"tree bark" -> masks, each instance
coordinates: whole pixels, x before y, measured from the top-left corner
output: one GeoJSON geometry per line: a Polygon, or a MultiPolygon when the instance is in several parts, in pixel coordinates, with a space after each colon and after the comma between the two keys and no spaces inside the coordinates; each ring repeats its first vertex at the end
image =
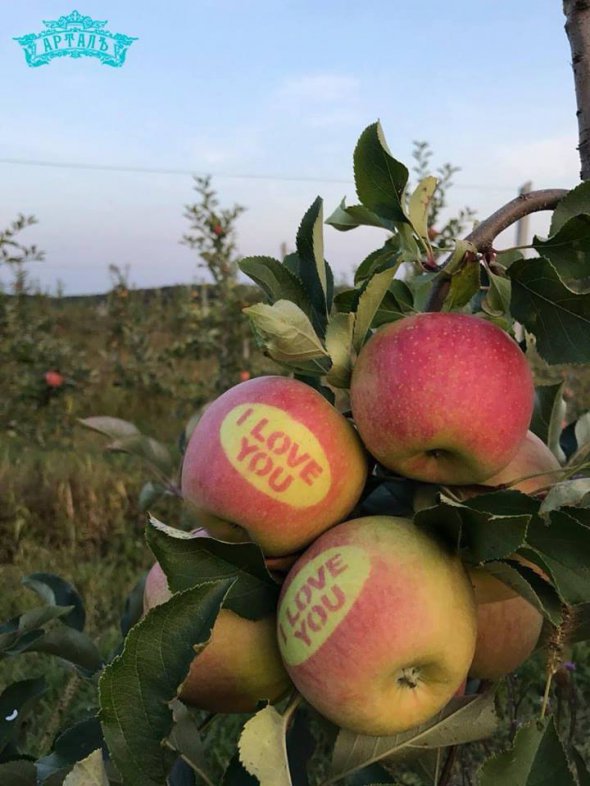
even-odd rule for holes
{"type": "Polygon", "coordinates": [[[577,106],[577,113],[579,133],[579,144],[578,148],[581,162],[581,180],[590,180],[590,0],[563,0],[563,10],[566,17],[565,29],[571,48],[577,106]]]}

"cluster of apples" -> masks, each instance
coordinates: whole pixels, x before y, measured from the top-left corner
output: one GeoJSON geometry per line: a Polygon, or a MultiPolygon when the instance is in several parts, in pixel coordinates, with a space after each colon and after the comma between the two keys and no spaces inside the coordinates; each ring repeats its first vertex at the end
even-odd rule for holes
{"type": "MultiPolygon", "coordinates": [[[[397,474],[431,484],[451,485],[465,498],[484,486],[497,486],[528,477],[516,487],[533,494],[559,465],[547,447],[528,430],[535,392],[529,367],[517,344],[501,329],[483,319],[462,314],[428,313],[404,318],[377,331],[360,352],[353,369],[350,396],[354,425],[314,389],[296,380],[275,376],[259,377],[232,388],[207,407],[188,444],[182,471],[182,494],[198,511],[208,535],[229,541],[255,541],[262,549],[270,570],[284,578],[277,615],[251,622],[224,608],[218,616],[209,645],[195,660],[181,690],[181,699],[207,710],[225,712],[254,710],[260,700],[278,700],[293,683],[310,704],[337,725],[365,734],[388,735],[416,726],[432,717],[462,688],[468,675],[493,680],[513,670],[533,651],[543,622],[537,610],[482,568],[467,570],[458,556],[407,519],[391,516],[367,516],[349,519],[365,488],[370,456],[397,474]]],[[[169,597],[165,576],[156,563],[147,579],[145,599],[146,609],[169,597]]]]}

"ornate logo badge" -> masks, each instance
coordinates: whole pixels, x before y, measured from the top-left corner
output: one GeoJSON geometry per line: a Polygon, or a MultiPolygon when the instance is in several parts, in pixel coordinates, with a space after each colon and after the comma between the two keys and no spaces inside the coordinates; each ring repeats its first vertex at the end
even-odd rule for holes
{"type": "Polygon", "coordinates": [[[53,21],[42,20],[46,29],[41,32],[13,38],[23,47],[27,64],[32,68],[45,65],[55,58],[65,56],[76,58],[86,56],[98,58],[103,64],[115,67],[121,67],[125,61],[127,50],[136,38],[118,33],[114,34],[104,28],[108,20],[100,21],[82,15],[75,10],[70,14],[53,21]]]}

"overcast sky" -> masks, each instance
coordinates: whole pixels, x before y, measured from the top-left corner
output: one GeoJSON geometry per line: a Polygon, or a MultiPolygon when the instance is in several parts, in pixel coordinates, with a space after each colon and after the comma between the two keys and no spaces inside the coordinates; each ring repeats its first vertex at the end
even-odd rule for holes
{"type": "MultiPolygon", "coordinates": [[[[560,2],[556,0],[363,0],[191,0],[91,1],[23,0],[0,5],[0,228],[20,212],[36,214],[40,224],[22,237],[46,250],[46,260],[31,270],[44,287],[54,288],[59,278],[68,294],[103,291],[109,287],[108,265],[129,266],[134,284],[148,287],[192,281],[198,276],[193,253],[177,242],[187,227],[182,206],[193,199],[191,172],[211,173],[223,204],[240,203],[248,208],[238,222],[240,252],[278,256],[282,240],[291,245],[301,216],[318,194],[324,197],[327,216],[344,196],[353,202],[352,151],[363,128],[380,117],[392,153],[409,164],[413,140],[428,140],[435,152],[434,164],[449,161],[462,167],[451,193],[451,213],[468,204],[483,218],[513,196],[524,181],[531,179],[535,188],[573,186],[579,178],[574,88],[560,2]],[[108,22],[107,29],[137,37],[122,68],[107,67],[94,58],[61,57],[40,68],[27,67],[21,47],[11,38],[44,29],[42,24],[74,10],[108,22]],[[181,170],[187,174],[136,173],[5,163],[6,159],[181,170]]],[[[383,240],[379,230],[359,230],[344,234],[325,228],[326,256],[337,272],[344,276],[383,240]]],[[[532,228],[543,232],[546,224],[537,218],[532,228]]]]}

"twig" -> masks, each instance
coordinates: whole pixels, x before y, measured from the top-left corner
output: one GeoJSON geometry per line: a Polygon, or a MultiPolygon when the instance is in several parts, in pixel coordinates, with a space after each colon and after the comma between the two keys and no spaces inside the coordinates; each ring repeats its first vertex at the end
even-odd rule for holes
{"type": "MultiPolygon", "coordinates": [[[[525,216],[535,212],[546,210],[553,210],[557,204],[568,192],[563,189],[545,189],[522,194],[509,202],[479,224],[465,239],[474,245],[478,252],[487,253],[491,251],[494,239],[504,230],[525,216]]],[[[434,282],[425,311],[440,311],[450,288],[451,276],[445,273],[444,266],[434,282]]]]}
{"type": "Polygon", "coordinates": [[[448,786],[454,765],[456,757],[457,748],[454,746],[449,748],[448,754],[439,780],[437,786],[448,786]]]}

